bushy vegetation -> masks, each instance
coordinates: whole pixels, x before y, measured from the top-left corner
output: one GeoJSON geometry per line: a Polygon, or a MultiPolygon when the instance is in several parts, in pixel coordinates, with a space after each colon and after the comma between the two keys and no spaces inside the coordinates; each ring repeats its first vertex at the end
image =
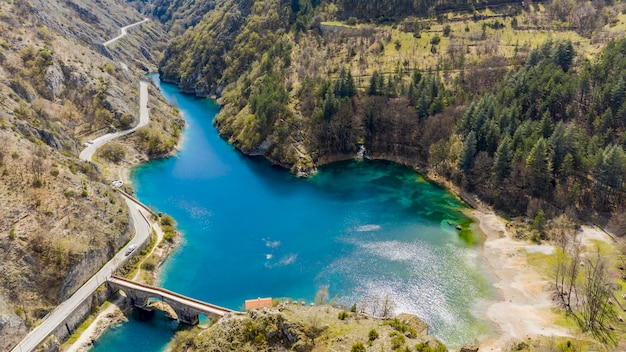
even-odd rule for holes
{"type": "Polygon", "coordinates": [[[394,318],[393,320],[385,322],[384,323],[383,325],[388,325],[398,332],[404,335],[405,334],[410,337],[416,337],[418,334],[416,330],[412,327],[397,318],[394,318]]]}
{"type": "Polygon", "coordinates": [[[164,233],[163,238],[165,241],[172,242],[174,241],[174,237],[176,234],[176,223],[174,219],[169,215],[165,214],[162,214],[160,218],[160,226],[164,233]]]}
{"type": "Polygon", "coordinates": [[[365,346],[361,342],[357,342],[352,346],[350,351],[353,352],[365,352],[366,350],[365,346]]]}
{"type": "MultiPolygon", "coordinates": [[[[225,104],[215,122],[221,134],[246,153],[261,154],[303,176],[315,171],[316,164],[356,155],[363,145],[371,156],[390,159],[428,170],[451,181],[508,214],[548,219],[564,211],[574,217],[609,216],[625,207],[626,160],[624,115],[625,87],[622,55],[626,40],[612,42],[593,60],[576,54],[572,41],[550,41],[532,50],[515,42],[512,58],[499,57],[497,39],[489,39],[488,33],[537,26],[521,7],[508,7],[503,17],[482,21],[480,12],[470,19],[481,24],[465,23],[465,31],[450,20],[450,14],[435,16],[440,30],[424,33],[436,22],[423,20],[419,16],[433,15],[452,8],[476,10],[476,6],[505,3],[499,1],[477,4],[463,1],[429,2],[343,0],[339,1],[227,1],[169,46],[160,69],[164,79],[177,82],[182,89],[206,94],[221,93],[225,104]],[[417,43],[430,49],[423,59],[438,58],[420,67],[419,58],[406,52],[417,43]],[[398,28],[399,33],[359,25],[372,20],[398,28]],[[346,19],[348,24],[322,24],[328,19],[346,19]],[[466,41],[480,43],[481,50],[470,48],[466,41]],[[504,18],[508,15],[517,16],[510,22],[504,18]]],[[[544,14],[566,29],[570,24],[586,36],[588,20],[595,19],[594,29],[616,15],[608,7],[601,16],[599,6],[554,0],[544,14]]]]}
{"type": "Polygon", "coordinates": [[[111,142],[104,145],[98,149],[98,154],[102,157],[112,162],[117,163],[121,162],[125,158],[126,154],[126,149],[121,143],[111,142]]]}

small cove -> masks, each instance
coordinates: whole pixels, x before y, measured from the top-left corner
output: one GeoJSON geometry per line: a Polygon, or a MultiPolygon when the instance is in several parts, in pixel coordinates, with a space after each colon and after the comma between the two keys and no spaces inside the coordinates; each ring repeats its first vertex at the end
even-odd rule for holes
{"type": "MultiPolygon", "coordinates": [[[[131,175],[139,200],[175,218],[183,235],[183,242],[161,269],[160,286],[183,294],[233,309],[242,309],[243,300],[260,296],[285,297],[312,301],[318,288],[325,285],[329,287],[330,295],[349,305],[367,297],[391,295],[397,305],[397,311],[417,314],[429,324],[429,332],[453,347],[473,340],[489,331],[486,323],[475,317],[480,304],[493,296],[489,280],[485,278],[479,253],[480,248],[461,239],[452,224],[468,223],[463,205],[449,192],[429,182],[409,168],[383,161],[353,161],[337,163],[323,167],[317,175],[308,179],[299,179],[261,159],[244,157],[218,135],[211,123],[219,108],[211,101],[180,94],[175,86],[161,83],[153,77],[165,97],[179,108],[188,123],[181,150],[176,156],[151,162],[134,169],[131,175]]],[[[112,351],[126,345],[137,351],[161,351],[179,326],[158,315],[142,323],[134,313],[129,322],[111,329],[98,341],[92,351],[112,351]]]]}

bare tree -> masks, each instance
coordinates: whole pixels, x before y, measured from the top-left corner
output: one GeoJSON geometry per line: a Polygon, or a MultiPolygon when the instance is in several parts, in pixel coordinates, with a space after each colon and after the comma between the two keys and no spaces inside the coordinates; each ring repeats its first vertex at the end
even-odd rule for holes
{"type": "Polygon", "coordinates": [[[328,286],[321,286],[316,293],[314,301],[316,305],[322,305],[326,303],[326,301],[330,298],[329,293],[328,286]]]}
{"type": "Polygon", "coordinates": [[[571,219],[564,215],[562,215],[550,222],[547,232],[550,239],[554,241],[558,247],[556,256],[555,275],[555,288],[557,295],[568,312],[572,313],[572,306],[577,303],[572,301],[576,299],[576,282],[579,274],[581,257],[581,245],[571,219]]]}
{"type": "Polygon", "coordinates": [[[396,304],[392,297],[388,294],[387,293],[381,302],[381,317],[385,319],[391,318],[394,314],[395,312],[396,304]]]}
{"type": "Polygon", "coordinates": [[[612,330],[611,323],[615,322],[617,315],[613,306],[609,302],[613,294],[609,277],[607,273],[605,260],[601,257],[599,249],[594,256],[586,260],[585,270],[585,278],[582,282],[581,287],[581,299],[579,311],[575,316],[583,330],[592,333],[594,337],[603,343],[608,344],[615,344],[616,340],[612,330]]]}

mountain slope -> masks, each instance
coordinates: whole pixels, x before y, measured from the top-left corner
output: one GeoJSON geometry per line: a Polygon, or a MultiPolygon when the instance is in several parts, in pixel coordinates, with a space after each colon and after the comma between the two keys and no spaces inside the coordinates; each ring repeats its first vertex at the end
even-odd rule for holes
{"type": "MultiPolygon", "coordinates": [[[[0,258],[0,350],[9,350],[33,324],[79,287],[132,236],[127,211],[121,198],[110,190],[109,182],[95,165],[78,161],[78,154],[87,140],[108,131],[127,128],[138,121],[138,81],[148,67],[155,67],[159,46],[165,35],[158,23],[150,22],[106,49],[101,43],[119,34],[119,27],[142,19],[138,13],[115,1],[102,0],[97,7],[90,1],[71,0],[63,1],[31,0],[0,3],[0,210],[0,258]],[[128,63],[128,68],[119,62],[128,63]]],[[[139,155],[142,159],[120,161],[127,166],[150,156],[166,154],[176,143],[171,143],[167,150],[160,145],[179,133],[181,122],[153,90],[151,101],[153,124],[122,143],[121,148],[127,156],[139,155]]]]}
{"type": "MultiPolygon", "coordinates": [[[[185,91],[201,95],[220,94],[224,105],[214,123],[222,135],[246,154],[261,155],[299,175],[308,175],[323,163],[354,157],[364,149],[369,156],[401,162],[446,178],[510,214],[533,217],[542,211],[550,216],[563,212],[586,218],[608,219],[624,207],[624,130],[620,118],[622,83],[601,77],[613,77],[621,62],[599,59],[623,44],[617,43],[599,55],[602,47],[624,34],[623,18],[617,5],[578,7],[563,8],[555,1],[539,7],[502,6],[498,12],[450,13],[436,17],[408,17],[413,14],[425,14],[433,5],[404,2],[368,2],[354,1],[320,2],[305,1],[287,2],[257,1],[254,5],[223,1],[196,26],[170,43],[160,67],[162,75],[185,91]],[[390,25],[361,22],[353,18],[343,23],[335,20],[354,16],[389,21],[390,25]],[[564,129],[576,140],[565,147],[555,144],[564,129]],[[579,173],[563,177],[562,162],[569,152],[567,164],[579,173]],[[572,40],[542,45],[553,34],[572,40]],[[609,167],[616,176],[608,180],[603,170],[609,167]],[[542,169],[534,160],[539,157],[549,163],[542,169]],[[563,26],[545,27],[557,19],[563,22],[563,26]],[[510,110],[504,107],[511,101],[518,102],[510,110]],[[502,148],[511,148],[502,160],[502,148]],[[595,24],[591,31],[586,20],[595,24]],[[572,187],[580,191],[567,194],[572,187]]],[[[453,1],[437,5],[457,7],[453,1]]]]}

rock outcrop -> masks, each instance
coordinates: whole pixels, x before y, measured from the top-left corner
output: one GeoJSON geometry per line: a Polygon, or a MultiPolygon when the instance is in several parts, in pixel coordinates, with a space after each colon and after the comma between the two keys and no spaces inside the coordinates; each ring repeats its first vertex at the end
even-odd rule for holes
{"type": "Polygon", "coordinates": [[[351,313],[337,307],[327,306],[301,306],[297,304],[282,304],[275,308],[250,311],[246,314],[230,314],[225,316],[214,325],[176,346],[171,346],[172,350],[201,351],[308,351],[316,350],[325,351],[349,351],[354,344],[365,343],[369,345],[368,350],[389,350],[417,346],[423,346],[441,351],[446,349],[436,338],[426,335],[427,325],[416,316],[409,314],[401,314],[393,320],[383,320],[355,313],[351,313]]]}

